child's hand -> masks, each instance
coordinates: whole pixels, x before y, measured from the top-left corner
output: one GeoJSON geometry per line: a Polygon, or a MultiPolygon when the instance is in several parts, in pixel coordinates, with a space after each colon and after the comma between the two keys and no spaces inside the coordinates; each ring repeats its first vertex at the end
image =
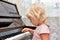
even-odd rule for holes
{"type": "Polygon", "coordinates": [[[25,28],[21,31],[24,32],[29,32],[30,29],[29,28],[25,28]]]}
{"type": "Polygon", "coordinates": [[[34,30],[29,28],[25,28],[21,31],[24,32],[30,32],[32,35],[34,32],[34,30]]]}

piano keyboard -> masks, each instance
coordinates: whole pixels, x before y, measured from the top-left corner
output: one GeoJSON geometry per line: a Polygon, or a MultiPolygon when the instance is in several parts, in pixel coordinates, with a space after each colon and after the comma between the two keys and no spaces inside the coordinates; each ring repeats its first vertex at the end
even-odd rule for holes
{"type": "Polygon", "coordinates": [[[20,40],[26,37],[32,35],[28,32],[26,32],[21,34],[8,38],[4,40],[20,40]]]}

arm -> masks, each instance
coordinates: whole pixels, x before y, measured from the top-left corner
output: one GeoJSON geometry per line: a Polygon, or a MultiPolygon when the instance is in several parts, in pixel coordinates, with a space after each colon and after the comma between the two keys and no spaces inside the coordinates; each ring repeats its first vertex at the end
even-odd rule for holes
{"type": "Polygon", "coordinates": [[[34,30],[29,28],[25,28],[21,31],[24,32],[30,32],[33,36],[34,30]]]}
{"type": "Polygon", "coordinates": [[[50,40],[50,34],[46,33],[42,34],[40,34],[40,36],[41,40],[50,40]]]}
{"type": "Polygon", "coordinates": [[[27,30],[33,35],[34,34],[34,30],[33,29],[29,29],[31,30],[27,30]]]}
{"type": "Polygon", "coordinates": [[[45,25],[41,26],[41,29],[39,31],[39,35],[41,39],[42,40],[50,40],[50,34],[49,27],[48,27],[45,25]]]}

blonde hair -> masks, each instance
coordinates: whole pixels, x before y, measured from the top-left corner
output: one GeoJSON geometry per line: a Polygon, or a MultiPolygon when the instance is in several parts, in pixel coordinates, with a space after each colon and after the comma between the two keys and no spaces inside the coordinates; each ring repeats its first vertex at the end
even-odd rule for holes
{"type": "MultiPolygon", "coordinates": [[[[44,22],[47,19],[47,15],[45,14],[45,11],[44,8],[41,5],[38,5],[38,4],[32,4],[31,7],[28,9],[28,11],[26,15],[31,14],[32,13],[32,14],[35,14],[35,15],[39,20],[42,20],[43,19],[44,22]],[[36,12],[36,13],[34,13],[34,12],[36,12]],[[33,11],[35,11],[33,12],[33,11]],[[33,13],[32,12],[33,12],[33,13]],[[36,15],[37,15],[37,16],[36,15]]],[[[31,16],[31,15],[30,16],[31,16]]]]}

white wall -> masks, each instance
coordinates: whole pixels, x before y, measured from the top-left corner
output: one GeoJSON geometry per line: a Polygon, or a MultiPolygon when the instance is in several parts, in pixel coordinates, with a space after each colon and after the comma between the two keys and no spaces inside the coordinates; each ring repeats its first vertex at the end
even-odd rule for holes
{"type": "Polygon", "coordinates": [[[38,4],[42,4],[42,6],[44,6],[46,10],[46,13],[49,17],[60,17],[60,0],[45,0],[45,1],[44,0],[7,0],[10,2],[17,4],[18,9],[21,16],[25,15],[26,12],[28,8],[29,8],[32,3],[38,3],[38,4]],[[56,6],[56,3],[58,3],[58,5],[56,6]],[[59,7],[57,8],[57,6],[59,6],[59,7]],[[42,3],[43,3],[43,4],[42,3]]]}

